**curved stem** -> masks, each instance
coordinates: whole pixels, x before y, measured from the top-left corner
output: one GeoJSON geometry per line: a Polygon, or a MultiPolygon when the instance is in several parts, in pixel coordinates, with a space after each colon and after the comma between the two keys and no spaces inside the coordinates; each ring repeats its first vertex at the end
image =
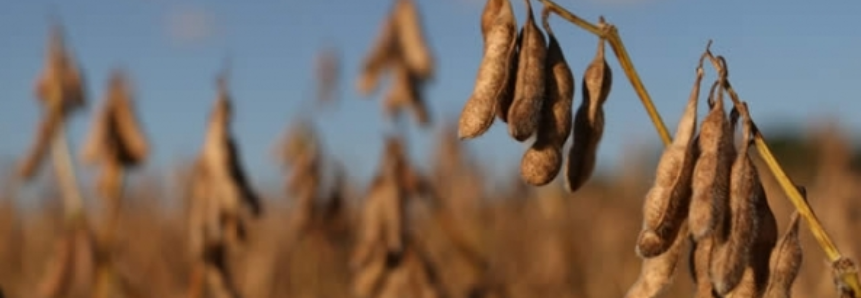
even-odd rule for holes
{"type": "Polygon", "coordinates": [[[550,0],[537,0],[542,2],[545,7],[554,13],[566,20],[597,36],[605,38],[610,45],[619,63],[636,92],[650,117],[658,133],[665,145],[671,143],[671,136],[659,113],[656,109],[629,56],[615,26],[608,24],[606,28],[602,28],[578,17],[550,0]]]}

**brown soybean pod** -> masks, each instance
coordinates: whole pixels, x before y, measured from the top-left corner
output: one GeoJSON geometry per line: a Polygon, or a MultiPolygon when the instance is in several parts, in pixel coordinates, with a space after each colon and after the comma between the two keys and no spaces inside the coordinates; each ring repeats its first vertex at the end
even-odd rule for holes
{"type": "Polygon", "coordinates": [[[517,32],[516,22],[509,0],[502,0],[502,4],[496,17],[493,25],[487,35],[482,62],[479,68],[473,93],[466,103],[459,118],[458,135],[460,139],[470,139],[481,135],[492,125],[496,112],[497,104],[505,90],[509,77],[515,75],[511,72],[510,63],[516,46],[517,32]]]}
{"type": "Polygon", "coordinates": [[[769,268],[769,260],[773,249],[777,240],[777,225],[773,214],[768,204],[764,189],[760,186],[755,191],[756,196],[755,201],[757,219],[760,224],[756,233],[756,237],[749,253],[749,261],[740,282],[727,296],[730,297],[762,297],[766,289],[770,275],[769,268]]]}
{"type": "Polygon", "coordinates": [[[510,1],[508,0],[487,0],[483,9],[481,19],[481,28],[482,36],[485,42],[488,34],[492,28],[500,9],[504,7],[504,1],[510,1]]]}
{"type": "Polygon", "coordinates": [[[575,115],[572,133],[572,145],[569,150],[565,173],[566,177],[566,189],[570,192],[575,192],[591,177],[596,161],[598,147],[603,134],[604,124],[604,115],[602,106],[610,92],[612,81],[612,72],[606,62],[604,54],[605,40],[599,39],[597,53],[585,72],[582,81],[582,92],[583,100],[575,115]]]}
{"type": "Polygon", "coordinates": [[[522,41],[522,32],[518,32],[515,44],[515,48],[512,52],[509,61],[509,74],[503,90],[497,98],[496,117],[505,123],[508,123],[508,114],[514,98],[514,91],[517,79],[516,73],[517,73],[520,56],[520,48],[522,41]]]}
{"type": "MultiPolygon", "coordinates": [[[[799,272],[803,259],[803,254],[798,232],[800,217],[798,211],[794,211],[791,217],[787,230],[776,245],[770,257],[770,274],[764,297],[769,298],[790,298],[791,288],[799,272]]],[[[804,187],[797,187],[802,196],[806,201],[806,191],[804,187]]]]}
{"type": "Polygon", "coordinates": [[[593,117],[589,116],[590,105],[587,101],[583,101],[577,110],[574,119],[572,130],[572,145],[569,149],[565,172],[566,180],[566,189],[570,192],[575,192],[590,178],[595,166],[597,155],[597,150],[603,133],[604,121],[604,115],[602,110],[597,110],[593,117]]]}
{"type": "Polygon", "coordinates": [[[700,84],[703,76],[703,71],[701,65],[697,69],[697,75],[692,92],[678,125],[673,141],[665,150],[658,163],[654,185],[647,193],[643,205],[643,227],[637,240],[636,251],[641,258],[652,258],[665,252],[670,246],[675,238],[682,237],[678,235],[679,229],[684,222],[688,212],[691,192],[691,178],[695,151],[692,140],[696,129],[697,107],[700,84]]]}
{"type": "Polygon", "coordinates": [[[26,154],[23,160],[18,167],[18,173],[20,177],[26,180],[32,179],[41,167],[47,157],[49,149],[62,123],[63,119],[62,111],[58,108],[49,108],[43,112],[43,115],[36,132],[36,137],[30,149],[26,154]]]}
{"type": "Polygon", "coordinates": [[[395,11],[391,11],[379,28],[379,32],[371,48],[362,61],[361,72],[356,83],[356,88],[361,95],[367,96],[375,92],[378,86],[380,78],[393,61],[395,61],[398,54],[398,38],[397,19],[395,15],[395,11]]]}
{"type": "Polygon", "coordinates": [[[712,284],[708,275],[711,255],[713,250],[713,236],[706,236],[697,241],[691,237],[692,242],[694,242],[689,256],[689,269],[696,286],[695,298],[714,298],[712,284]]]}
{"type": "Polygon", "coordinates": [[[435,59],[431,53],[423,31],[421,16],[414,0],[397,0],[394,17],[396,21],[398,34],[397,39],[400,49],[401,58],[415,76],[422,79],[432,78],[435,71],[434,67],[435,59]]]}
{"type": "Polygon", "coordinates": [[[131,102],[130,83],[125,73],[118,71],[113,74],[111,80],[112,90],[110,91],[113,98],[113,119],[119,146],[119,156],[122,163],[127,166],[135,165],[141,162],[146,158],[149,148],[146,140],[131,102]]]}
{"type": "Polygon", "coordinates": [[[562,150],[571,132],[571,107],[574,91],[574,80],[572,72],[568,66],[561,48],[548,23],[549,10],[545,8],[542,12],[542,24],[548,35],[549,41],[545,71],[546,75],[545,99],[542,106],[542,114],[537,133],[536,140],[523,156],[521,164],[521,175],[527,183],[538,186],[547,184],[556,177],[561,167],[562,159],[562,150]]]}
{"type": "Polygon", "coordinates": [[[527,6],[526,19],[521,30],[521,40],[519,50],[519,58],[516,75],[516,83],[514,87],[514,97],[508,112],[508,130],[511,137],[520,142],[524,141],[534,135],[538,127],[541,116],[542,103],[545,95],[545,62],[547,53],[545,37],[535,23],[530,0],[524,0],[527,6]]]}
{"type": "MultiPolygon", "coordinates": [[[[757,172],[749,157],[748,153],[751,141],[752,129],[749,117],[745,110],[738,111],[743,117],[743,140],[732,168],[731,174],[729,211],[731,216],[726,217],[722,227],[716,235],[717,243],[710,267],[710,275],[717,294],[725,295],[735,288],[741,280],[750,258],[750,251],[756,238],[756,233],[760,227],[760,222],[757,216],[757,210],[756,203],[758,190],[761,186],[757,172]]],[[[743,102],[741,106],[746,106],[743,102]]]]}
{"type": "Polygon", "coordinates": [[[728,204],[729,176],[735,153],[735,149],[733,145],[733,133],[730,129],[730,125],[724,110],[723,90],[718,87],[718,95],[710,94],[709,103],[711,110],[702,122],[698,140],[700,155],[697,159],[694,170],[692,186],[693,192],[688,219],[692,236],[696,240],[711,234],[715,227],[724,216],[728,204]]]}
{"type": "MultiPolygon", "coordinates": [[[[519,63],[519,50],[522,34],[518,32],[515,43],[515,49],[513,49],[508,62],[510,75],[508,77],[504,89],[497,99],[496,104],[497,104],[495,113],[497,118],[507,124],[507,115],[513,99],[514,91],[514,86],[516,82],[516,77],[517,67],[519,63]]],[[[503,6],[503,1],[509,0],[488,0],[483,11],[481,27],[482,31],[482,36],[485,43],[487,42],[487,36],[492,26],[496,16],[503,6]]]]}
{"type": "MultiPolygon", "coordinates": [[[[625,296],[627,298],[652,298],[657,297],[662,294],[666,287],[670,285],[674,274],[681,251],[688,241],[688,237],[677,237],[670,248],[665,253],[653,258],[644,259],[641,265],[640,276],[633,286],[629,289],[625,296]]],[[[687,224],[683,222],[680,228],[680,234],[687,234],[687,224]]]]}

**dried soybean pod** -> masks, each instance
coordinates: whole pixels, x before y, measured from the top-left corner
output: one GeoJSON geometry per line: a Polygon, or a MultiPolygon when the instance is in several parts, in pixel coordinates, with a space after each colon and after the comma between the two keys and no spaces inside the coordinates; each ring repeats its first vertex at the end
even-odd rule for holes
{"type": "MultiPolygon", "coordinates": [[[[589,101],[591,105],[590,116],[596,113],[602,106],[606,100],[610,92],[612,84],[612,72],[605,58],[605,40],[600,37],[596,54],[583,76],[583,93],[584,101],[589,101]]],[[[599,25],[604,25],[603,16],[599,21],[599,25]]]]}
{"type": "Polygon", "coordinates": [[[574,80],[572,72],[568,66],[561,48],[548,22],[549,11],[546,7],[542,12],[542,24],[548,35],[549,43],[545,70],[546,74],[545,100],[542,105],[542,113],[538,128],[536,140],[523,156],[521,164],[521,175],[527,183],[538,186],[547,184],[556,177],[561,167],[562,159],[562,150],[571,131],[571,108],[574,91],[574,80]]]}
{"type": "Polygon", "coordinates": [[[398,41],[401,57],[413,74],[422,79],[432,78],[435,71],[434,66],[435,60],[430,51],[422,26],[422,22],[419,11],[414,0],[397,0],[394,16],[396,20],[398,35],[396,39],[398,41]]]}
{"type": "Polygon", "coordinates": [[[692,184],[693,194],[688,217],[691,233],[695,240],[711,234],[715,227],[724,216],[728,202],[730,171],[735,153],[735,149],[733,145],[733,136],[727,116],[724,110],[723,89],[717,88],[718,95],[709,94],[709,105],[711,109],[701,124],[698,141],[700,153],[695,165],[692,184]]]}
{"type": "Polygon", "coordinates": [[[407,108],[411,110],[417,121],[420,126],[426,127],[430,124],[430,120],[421,91],[422,83],[418,77],[413,72],[409,70],[405,63],[396,62],[393,77],[393,81],[388,93],[387,93],[383,102],[385,113],[390,117],[394,118],[398,116],[403,108],[407,108]]]}
{"type": "MultiPolygon", "coordinates": [[[[516,81],[516,75],[519,59],[519,49],[522,35],[518,32],[515,43],[515,47],[512,51],[508,61],[509,70],[509,74],[503,90],[496,99],[496,109],[495,113],[497,118],[506,123],[507,123],[507,115],[513,99],[514,92],[514,88],[516,81]]],[[[503,1],[509,0],[488,0],[483,11],[481,27],[483,40],[486,44],[488,32],[491,28],[497,14],[503,6],[503,1]]]]}
{"type": "Polygon", "coordinates": [[[487,37],[484,48],[484,55],[477,74],[476,83],[472,94],[463,108],[459,120],[458,134],[460,139],[470,139],[482,135],[494,121],[498,102],[502,94],[504,94],[509,77],[514,75],[509,64],[515,51],[517,32],[516,22],[510,2],[506,0],[502,0],[501,6],[487,37]]]}
{"type": "Polygon", "coordinates": [[[574,118],[572,130],[572,145],[569,149],[565,172],[566,182],[566,189],[570,192],[575,192],[590,178],[595,166],[597,155],[597,150],[603,133],[604,119],[603,111],[597,110],[593,117],[589,116],[590,105],[587,101],[583,101],[577,111],[574,118]]]}
{"type": "Polygon", "coordinates": [[[18,167],[18,173],[20,177],[26,180],[32,179],[36,174],[47,157],[49,148],[54,139],[57,132],[63,121],[62,111],[58,109],[49,109],[44,112],[36,132],[36,137],[30,149],[26,154],[23,160],[18,167]]]}
{"type": "Polygon", "coordinates": [[[526,19],[521,30],[521,39],[519,50],[519,58],[516,75],[516,82],[514,86],[514,97],[508,112],[508,132],[515,140],[522,142],[531,137],[537,130],[541,116],[542,103],[545,95],[545,62],[547,54],[545,37],[535,22],[531,5],[531,0],[524,0],[527,6],[526,19]]]}
{"type": "Polygon", "coordinates": [[[760,222],[757,217],[757,190],[761,185],[758,174],[748,154],[753,129],[749,115],[746,111],[746,104],[742,102],[738,111],[742,117],[742,133],[743,139],[731,171],[729,212],[730,216],[725,217],[724,225],[716,235],[717,243],[710,267],[710,275],[717,294],[725,295],[739,284],[750,258],[750,252],[756,238],[756,233],[760,227],[760,222]]]}
{"type": "Polygon", "coordinates": [[[756,237],[749,253],[749,261],[739,284],[726,296],[731,297],[762,297],[766,289],[769,278],[769,260],[773,249],[777,240],[777,225],[773,214],[768,204],[764,189],[760,186],[755,191],[756,196],[755,201],[757,219],[760,224],[756,232],[756,237]]]}
{"type": "Polygon", "coordinates": [[[510,0],[487,0],[483,9],[481,20],[481,30],[482,36],[485,42],[490,31],[501,8],[503,8],[503,2],[510,0]]]}
{"type": "MultiPolygon", "coordinates": [[[[575,192],[590,178],[595,166],[598,147],[603,134],[604,124],[604,115],[602,106],[610,92],[612,81],[612,73],[606,62],[604,54],[605,40],[599,39],[597,53],[585,72],[582,81],[582,92],[583,100],[575,115],[572,134],[572,145],[568,153],[568,161],[566,165],[566,189],[570,192],[575,192]]],[[[602,18],[599,24],[604,24],[602,18]]]]}
{"type": "Polygon", "coordinates": [[[380,77],[396,58],[398,53],[396,19],[394,15],[390,13],[379,29],[379,34],[376,38],[370,50],[366,55],[362,63],[361,70],[358,81],[356,83],[356,87],[361,95],[367,96],[374,92],[378,85],[380,77]]]}
{"type": "Polygon", "coordinates": [[[695,83],[689,100],[678,124],[673,142],[664,150],[657,166],[655,182],[653,186],[646,195],[643,207],[643,226],[637,241],[636,252],[641,258],[652,258],[665,252],[676,238],[685,236],[678,236],[679,229],[684,222],[688,212],[691,192],[691,176],[693,171],[695,150],[692,141],[696,128],[697,109],[699,90],[703,74],[702,64],[698,67],[695,83]]]}
{"type": "Polygon", "coordinates": [[[120,161],[127,166],[133,166],[138,164],[144,160],[148,154],[149,148],[148,143],[139,122],[132,103],[131,84],[125,71],[116,71],[112,74],[111,81],[112,89],[109,91],[112,98],[114,111],[113,116],[113,120],[120,149],[120,161]]]}
{"type": "Polygon", "coordinates": [[[690,255],[689,264],[690,273],[696,285],[696,298],[714,298],[712,283],[708,275],[711,257],[713,249],[713,236],[706,236],[697,241],[690,237],[693,243],[690,255]]]}
{"type": "MultiPolygon", "coordinates": [[[[796,210],[791,216],[790,222],[787,230],[778,242],[770,257],[770,275],[769,280],[764,297],[769,298],[789,298],[792,285],[799,272],[803,259],[803,254],[798,232],[799,226],[799,214],[796,210]]],[[[804,187],[797,187],[802,196],[806,201],[806,191],[804,187]]]]}
{"type": "MultiPolygon", "coordinates": [[[[687,237],[676,237],[671,247],[664,253],[656,257],[642,260],[640,276],[633,286],[629,289],[625,296],[627,298],[652,298],[660,296],[668,285],[671,283],[680,254],[688,239],[687,237]]],[[[687,233],[687,224],[683,222],[679,232],[683,235],[687,233]]]]}
{"type": "Polygon", "coordinates": [[[84,87],[85,79],[73,56],[67,50],[61,25],[54,23],[50,29],[44,67],[35,84],[34,95],[42,107],[42,119],[37,129],[36,135],[31,147],[18,168],[18,175],[25,180],[29,180],[33,178],[40,168],[57,133],[65,120],[71,113],[80,109],[86,104],[86,94],[84,87]]]}
{"type": "Polygon", "coordinates": [[[520,48],[522,41],[522,32],[518,32],[515,44],[515,49],[513,50],[509,59],[509,74],[503,90],[497,98],[496,105],[496,117],[505,123],[508,123],[508,114],[514,98],[514,91],[517,79],[516,75],[520,57],[520,48]]]}

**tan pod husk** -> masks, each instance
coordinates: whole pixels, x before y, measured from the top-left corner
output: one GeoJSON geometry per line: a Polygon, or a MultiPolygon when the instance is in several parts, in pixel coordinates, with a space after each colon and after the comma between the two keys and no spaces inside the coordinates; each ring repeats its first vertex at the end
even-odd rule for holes
{"type": "Polygon", "coordinates": [[[773,249],[777,240],[777,224],[773,214],[768,204],[764,189],[761,187],[756,190],[756,200],[755,204],[759,227],[757,231],[756,237],[750,251],[749,261],[740,282],[731,292],[727,294],[727,297],[745,298],[750,297],[756,298],[763,297],[770,277],[769,260],[773,249]]]}
{"type": "MultiPolygon", "coordinates": [[[[786,231],[777,243],[770,257],[769,263],[770,273],[768,284],[765,291],[764,297],[769,298],[787,298],[791,297],[791,289],[794,282],[797,277],[803,261],[803,251],[799,237],[800,214],[796,210],[792,214],[786,231]]],[[[799,187],[799,191],[806,200],[806,191],[803,187],[799,187]]]]}
{"type": "Polygon", "coordinates": [[[54,137],[69,115],[74,112],[79,110],[86,104],[85,79],[75,59],[69,54],[65,44],[62,28],[59,24],[54,24],[50,27],[48,46],[44,67],[35,84],[34,93],[42,108],[42,118],[36,132],[35,139],[24,158],[18,166],[18,176],[25,180],[31,180],[36,174],[47,157],[48,149],[53,141],[54,137]]]}
{"type": "Polygon", "coordinates": [[[535,22],[531,5],[531,0],[524,0],[527,5],[526,18],[520,34],[519,58],[516,75],[516,83],[514,87],[514,97],[508,112],[507,118],[509,135],[517,141],[522,142],[534,135],[538,127],[541,116],[542,105],[545,95],[545,62],[547,54],[545,37],[535,22]]]}
{"type": "Polygon", "coordinates": [[[434,67],[435,63],[434,58],[431,54],[422,26],[422,22],[419,11],[414,0],[397,0],[395,11],[397,38],[401,58],[411,72],[421,79],[428,79],[433,77],[435,71],[434,67]]]}
{"type": "Polygon", "coordinates": [[[459,118],[458,135],[460,139],[469,139],[477,137],[486,132],[492,124],[496,115],[499,102],[505,94],[507,84],[511,76],[516,75],[511,70],[510,62],[515,58],[517,38],[517,28],[511,4],[508,0],[503,0],[485,41],[483,58],[478,70],[475,86],[472,94],[464,106],[459,118]]]}
{"type": "Polygon", "coordinates": [[[737,286],[741,280],[750,258],[750,252],[756,238],[756,233],[760,227],[756,204],[758,189],[762,187],[756,169],[749,156],[749,151],[752,133],[752,126],[744,111],[740,111],[741,115],[744,116],[742,133],[743,139],[736,159],[733,164],[731,174],[729,211],[730,216],[726,217],[723,224],[716,234],[717,243],[713,257],[710,272],[713,284],[717,293],[723,295],[727,294],[737,286]]]}
{"type": "Polygon", "coordinates": [[[723,92],[721,90],[715,98],[714,94],[709,94],[709,105],[711,109],[701,124],[698,140],[700,154],[695,165],[692,184],[693,192],[688,219],[692,236],[697,240],[711,234],[724,217],[727,209],[731,166],[735,156],[735,149],[733,143],[733,134],[724,107],[723,92]]]}
{"type": "Polygon", "coordinates": [[[643,205],[643,226],[637,240],[636,251],[641,258],[652,258],[665,252],[671,245],[676,237],[680,237],[678,232],[688,213],[691,191],[691,178],[694,166],[695,150],[693,139],[697,123],[697,108],[700,84],[703,76],[703,71],[701,65],[697,70],[696,80],[689,100],[679,121],[673,141],[664,151],[658,163],[653,186],[646,195],[643,205]]]}
{"type": "Polygon", "coordinates": [[[101,167],[97,181],[97,189],[102,197],[108,200],[108,204],[112,206],[110,210],[119,206],[117,200],[121,190],[123,170],[137,166],[147,158],[149,151],[149,145],[135,114],[127,75],[121,70],[114,70],[108,82],[109,90],[100,111],[95,115],[89,134],[81,152],[85,163],[101,167]]]}
{"type": "Polygon", "coordinates": [[[576,192],[591,176],[594,170],[597,157],[597,152],[604,128],[604,114],[602,106],[609,94],[612,84],[612,73],[605,59],[605,39],[599,39],[597,53],[585,72],[582,81],[582,92],[583,100],[575,115],[572,133],[572,145],[569,150],[565,173],[566,181],[566,189],[570,192],[576,192]]]}
{"type": "Polygon", "coordinates": [[[391,118],[397,118],[400,114],[402,109],[406,108],[410,110],[420,127],[428,127],[430,124],[430,120],[427,107],[423,98],[421,90],[422,86],[422,82],[403,64],[399,64],[394,70],[394,76],[391,88],[385,97],[383,104],[386,115],[391,118]]]}
{"type": "Polygon", "coordinates": [[[367,96],[375,92],[379,84],[380,78],[383,74],[399,56],[397,23],[394,16],[391,12],[380,26],[379,30],[379,34],[376,38],[370,50],[363,59],[360,74],[356,84],[356,88],[360,95],[367,96]]]}
{"type": "Polygon", "coordinates": [[[695,297],[698,298],[714,298],[713,289],[709,275],[710,260],[713,252],[713,236],[706,236],[697,241],[690,237],[693,243],[690,255],[689,264],[690,272],[696,286],[695,297]]]}
{"type": "MultiPolygon", "coordinates": [[[[689,242],[687,237],[676,237],[670,248],[662,254],[652,258],[642,260],[640,276],[633,286],[628,291],[625,296],[627,298],[652,298],[660,296],[672,282],[680,255],[687,243],[689,242]]],[[[687,224],[683,222],[679,232],[682,234],[687,234],[687,224]]]]}
{"type": "Polygon", "coordinates": [[[571,132],[572,123],[571,110],[575,86],[573,75],[566,61],[562,50],[547,21],[550,11],[545,9],[542,13],[542,23],[548,35],[549,43],[545,69],[546,75],[545,99],[542,105],[542,115],[538,128],[536,140],[523,156],[521,163],[521,176],[527,183],[538,186],[545,185],[554,179],[560,171],[563,159],[562,150],[571,132]]]}

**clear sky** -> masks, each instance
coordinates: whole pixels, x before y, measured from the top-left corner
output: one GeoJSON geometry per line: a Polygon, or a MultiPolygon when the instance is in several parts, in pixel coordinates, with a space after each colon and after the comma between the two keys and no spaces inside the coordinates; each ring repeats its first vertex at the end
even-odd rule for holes
{"type": "MultiPolygon", "coordinates": [[[[89,125],[89,116],[102,99],[109,70],[117,66],[126,66],[135,82],[138,110],[155,150],[150,168],[155,169],[195,154],[202,142],[205,119],[215,95],[214,77],[227,54],[232,57],[231,91],[237,108],[233,130],[238,136],[244,160],[257,184],[280,180],[279,171],[270,158],[269,149],[295,116],[309,113],[304,102],[313,101],[313,59],[317,51],[329,45],[337,47],[342,55],[340,103],[318,113],[316,121],[323,135],[326,148],[349,166],[352,174],[363,178],[372,173],[378,159],[383,133],[394,131],[392,124],[380,119],[380,93],[370,101],[358,97],[354,87],[362,56],[366,53],[393,0],[241,1],[130,0],[126,1],[5,1],[0,8],[0,158],[7,165],[29,147],[39,112],[31,87],[43,64],[49,11],[55,10],[65,25],[68,43],[85,70],[90,96],[90,108],[73,119],[71,134],[76,151],[89,125]]],[[[638,70],[669,127],[673,129],[690,91],[696,62],[708,39],[714,39],[713,51],[728,57],[732,82],[762,126],[792,123],[800,128],[817,119],[834,118],[849,132],[861,128],[861,100],[861,57],[860,2],[853,0],[815,1],[790,0],[786,1],[559,0],[560,4],[584,18],[595,21],[600,14],[617,25],[638,70]]],[[[426,95],[434,119],[455,119],[471,92],[482,49],[479,26],[482,0],[418,0],[430,45],[438,63],[437,79],[428,86],[426,95]]],[[[610,60],[616,82],[605,107],[607,124],[599,158],[601,169],[616,167],[625,147],[642,143],[659,146],[659,140],[642,107],[615,60],[610,60]]],[[[504,125],[498,121],[486,135],[468,144],[498,174],[514,170],[526,145],[508,138],[504,125]]],[[[594,52],[597,38],[556,18],[551,21],[578,83],[594,52]]],[[[411,154],[415,160],[425,160],[435,133],[410,126],[411,154]]],[[[524,18],[524,1],[512,0],[519,24],[524,18]]],[[[710,71],[703,86],[708,86],[714,77],[710,71]]],[[[581,102],[579,84],[574,104],[581,102]]]]}

